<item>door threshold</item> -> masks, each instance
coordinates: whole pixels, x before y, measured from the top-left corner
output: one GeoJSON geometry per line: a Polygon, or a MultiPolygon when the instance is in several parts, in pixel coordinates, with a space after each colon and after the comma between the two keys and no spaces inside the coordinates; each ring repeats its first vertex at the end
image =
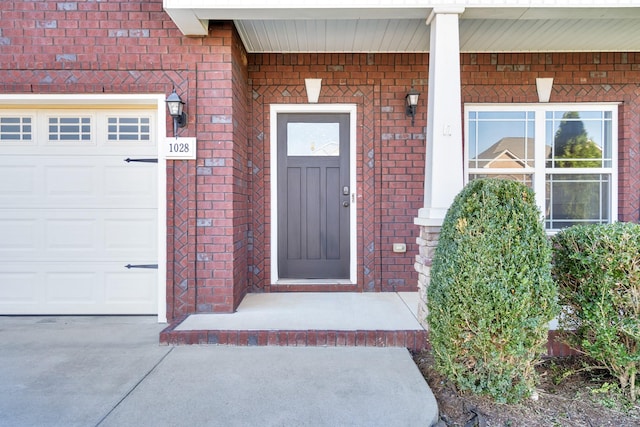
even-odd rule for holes
{"type": "Polygon", "coordinates": [[[304,286],[327,285],[356,285],[351,280],[347,279],[280,279],[274,284],[277,286],[282,285],[286,286],[291,285],[304,286]]]}

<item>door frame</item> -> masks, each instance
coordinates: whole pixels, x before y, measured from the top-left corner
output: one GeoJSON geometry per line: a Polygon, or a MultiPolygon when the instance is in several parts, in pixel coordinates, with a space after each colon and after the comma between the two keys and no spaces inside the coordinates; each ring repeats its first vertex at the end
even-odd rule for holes
{"type": "Polygon", "coordinates": [[[121,108],[126,109],[132,106],[150,107],[156,110],[156,129],[158,166],[157,171],[157,258],[158,265],[157,276],[157,323],[167,323],[166,281],[167,275],[167,191],[166,160],[163,149],[166,136],[166,105],[165,100],[166,94],[158,94],[148,93],[146,94],[12,94],[8,95],[0,94],[0,105],[5,107],[9,106],[14,107],[44,108],[52,106],[63,106],[80,107],[84,106],[121,108]]]}
{"type": "MultiPolygon", "coordinates": [[[[270,104],[270,158],[271,222],[270,252],[271,258],[271,284],[286,283],[287,278],[280,279],[278,269],[278,179],[278,134],[277,130],[278,114],[285,113],[336,113],[349,114],[349,182],[351,191],[349,243],[350,253],[349,280],[339,279],[316,279],[307,281],[314,284],[331,283],[357,284],[357,202],[358,198],[356,190],[357,182],[356,163],[357,128],[356,124],[357,118],[357,104],[270,104]]],[[[295,279],[297,285],[306,281],[295,279]]]]}

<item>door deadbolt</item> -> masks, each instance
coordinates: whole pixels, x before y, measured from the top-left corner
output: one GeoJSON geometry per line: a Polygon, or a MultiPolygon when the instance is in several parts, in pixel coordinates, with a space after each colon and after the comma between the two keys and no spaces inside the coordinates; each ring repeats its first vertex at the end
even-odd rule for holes
{"type": "Polygon", "coordinates": [[[349,195],[349,188],[348,186],[344,186],[342,190],[342,194],[345,196],[349,195]]]}

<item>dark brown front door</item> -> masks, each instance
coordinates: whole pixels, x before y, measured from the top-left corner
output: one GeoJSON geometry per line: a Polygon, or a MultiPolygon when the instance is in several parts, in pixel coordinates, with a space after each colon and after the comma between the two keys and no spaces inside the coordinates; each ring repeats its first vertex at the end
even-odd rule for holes
{"type": "Polygon", "coordinates": [[[348,279],[350,262],[349,238],[351,195],[349,176],[349,114],[299,113],[281,114],[278,118],[278,265],[279,277],[285,279],[348,279]]]}

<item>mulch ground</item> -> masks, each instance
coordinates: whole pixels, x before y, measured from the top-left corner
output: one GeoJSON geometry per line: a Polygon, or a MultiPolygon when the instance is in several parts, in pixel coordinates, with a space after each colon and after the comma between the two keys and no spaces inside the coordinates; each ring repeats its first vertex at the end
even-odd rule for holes
{"type": "Polygon", "coordinates": [[[640,426],[640,402],[633,403],[619,391],[616,380],[604,372],[585,368],[588,364],[586,359],[577,356],[545,359],[537,368],[540,378],[540,383],[537,389],[538,398],[519,404],[508,405],[495,403],[490,398],[459,392],[454,385],[434,369],[433,357],[427,350],[414,355],[414,360],[426,379],[438,402],[441,417],[440,426],[484,427],[497,426],[542,426],[601,427],[640,426]]]}

